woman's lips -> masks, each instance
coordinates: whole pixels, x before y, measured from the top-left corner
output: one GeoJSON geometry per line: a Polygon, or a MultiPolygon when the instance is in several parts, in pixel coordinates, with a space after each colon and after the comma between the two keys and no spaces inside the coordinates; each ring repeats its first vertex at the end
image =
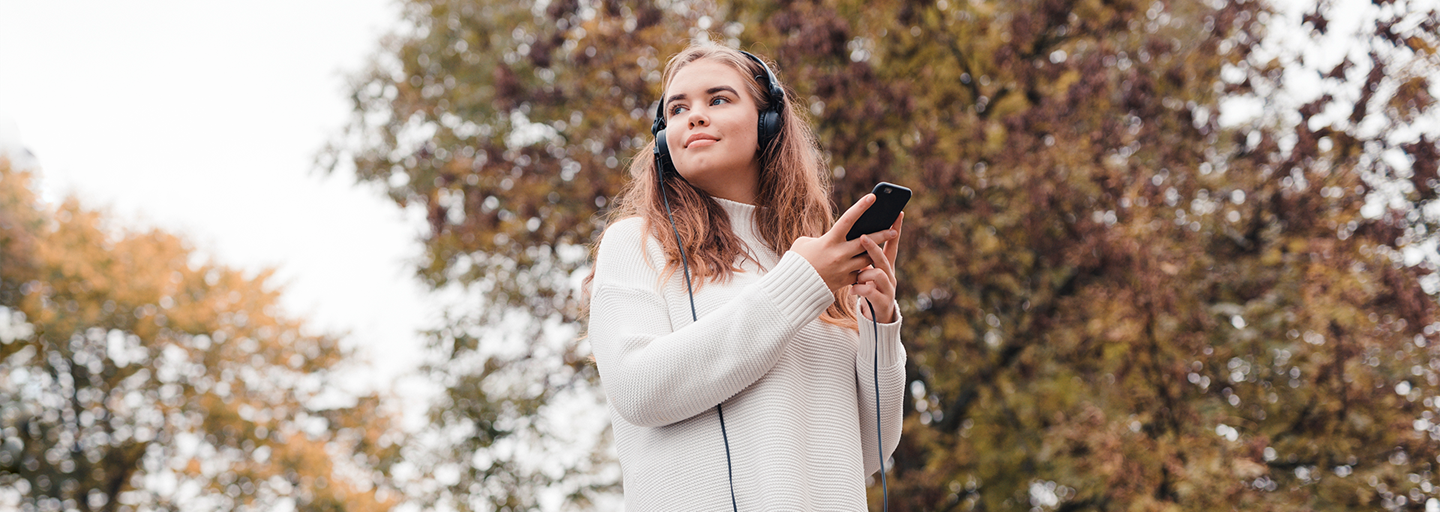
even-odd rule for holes
{"type": "Polygon", "coordinates": [[[697,147],[694,145],[699,144],[705,146],[711,145],[718,141],[717,137],[708,134],[700,133],[696,133],[687,138],[684,148],[697,147]]]}
{"type": "Polygon", "coordinates": [[[709,146],[719,142],[714,139],[700,139],[690,143],[686,148],[696,148],[709,146]]]}

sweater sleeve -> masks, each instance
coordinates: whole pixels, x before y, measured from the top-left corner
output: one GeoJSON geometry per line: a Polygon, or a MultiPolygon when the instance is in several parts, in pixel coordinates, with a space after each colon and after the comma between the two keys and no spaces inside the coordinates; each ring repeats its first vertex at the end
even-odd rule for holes
{"type": "Polygon", "coordinates": [[[686,317],[673,324],[665,299],[656,289],[663,260],[658,244],[645,235],[640,219],[625,219],[608,229],[597,252],[594,286],[591,301],[589,335],[603,387],[613,409],[627,421],[637,426],[655,427],[674,423],[708,410],[749,386],[772,368],[795,333],[824,312],[834,299],[821,277],[803,257],[788,251],[773,269],[726,304],[691,323],[687,297],[671,298],[685,302],[686,317]]]}
{"type": "MultiPolygon", "coordinates": [[[[862,453],[865,475],[871,475],[881,468],[881,452],[883,448],[883,459],[889,459],[898,445],[902,429],[906,352],[900,338],[900,328],[903,320],[897,303],[895,310],[896,318],[894,322],[878,324],[878,345],[876,338],[876,324],[862,315],[857,315],[860,341],[855,364],[859,395],[859,401],[862,453]],[[876,362],[878,356],[879,426],[883,438],[877,440],[876,362]],[[883,447],[877,447],[881,439],[883,447]]],[[[857,299],[859,303],[857,309],[866,307],[863,299],[857,299]]]]}

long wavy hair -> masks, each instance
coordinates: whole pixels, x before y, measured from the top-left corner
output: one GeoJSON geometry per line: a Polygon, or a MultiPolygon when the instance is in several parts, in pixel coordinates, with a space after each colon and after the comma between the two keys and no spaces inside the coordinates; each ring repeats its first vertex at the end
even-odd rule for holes
{"type": "MultiPolygon", "coordinates": [[[[751,259],[744,244],[734,232],[727,213],[710,195],[672,172],[660,183],[653,154],[653,138],[630,162],[631,179],[616,197],[608,220],[642,217],[646,232],[659,241],[668,257],[661,278],[668,279],[681,265],[681,257],[660,190],[663,185],[674,214],[675,228],[688,256],[691,275],[697,287],[709,282],[726,282],[739,270],[742,259],[751,259]]],[[[830,199],[831,183],[805,111],[796,107],[795,94],[780,80],[785,95],[780,132],[765,150],[756,154],[760,160],[758,202],[754,220],[756,232],[769,249],[783,255],[800,236],[818,237],[831,227],[836,213],[830,199]]],[[[711,43],[698,43],[671,57],[664,71],[662,93],[682,67],[705,58],[730,66],[745,78],[745,87],[761,112],[770,108],[770,99],[756,77],[765,75],[764,70],[737,50],[711,43]]],[[[852,329],[857,324],[849,285],[836,290],[835,300],[821,317],[825,322],[852,329]]],[[[594,276],[593,267],[583,286],[587,293],[594,276]]],[[[600,240],[591,247],[593,260],[600,240]]]]}

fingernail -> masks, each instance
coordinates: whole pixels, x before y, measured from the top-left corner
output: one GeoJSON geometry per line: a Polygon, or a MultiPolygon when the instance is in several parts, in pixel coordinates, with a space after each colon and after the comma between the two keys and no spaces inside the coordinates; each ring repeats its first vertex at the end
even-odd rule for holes
{"type": "Polygon", "coordinates": [[[887,236],[892,237],[894,237],[898,235],[896,231],[892,229],[887,231],[887,236]]]}

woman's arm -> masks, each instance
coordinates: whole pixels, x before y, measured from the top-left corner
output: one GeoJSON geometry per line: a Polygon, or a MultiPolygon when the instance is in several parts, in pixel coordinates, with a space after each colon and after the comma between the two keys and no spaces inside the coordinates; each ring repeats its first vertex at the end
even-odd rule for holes
{"type": "MultiPolygon", "coordinates": [[[[864,465],[864,475],[870,475],[880,469],[881,449],[877,448],[876,378],[875,367],[878,354],[879,404],[880,431],[883,435],[883,458],[888,459],[898,445],[901,433],[904,395],[906,352],[900,338],[901,317],[896,306],[894,323],[878,324],[879,341],[877,354],[876,325],[863,315],[857,315],[860,344],[856,359],[856,374],[859,393],[861,440],[864,465]]],[[[859,300],[859,308],[869,308],[863,300],[859,300]]]]}
{"type": "MultiPolygon", "coordinates": [[[[775,268],[719,309],[693,323],[683,320],[674,329],[665,299],[654,289],[663,260],[658,244],[647,239],[639,219],[625,219],[608,229],[598,250],[589,329],[589,336],[607,398],[620,416],[634,425],[651,427],[667,425],[704,412],[744,389],[771,369],[796,331],[821,315],[834,299],[822,278],[804,258],[792,252],[785,254],[775,268]]],[[[683,296],[668,299],[689,301],[683,296]]]]}

